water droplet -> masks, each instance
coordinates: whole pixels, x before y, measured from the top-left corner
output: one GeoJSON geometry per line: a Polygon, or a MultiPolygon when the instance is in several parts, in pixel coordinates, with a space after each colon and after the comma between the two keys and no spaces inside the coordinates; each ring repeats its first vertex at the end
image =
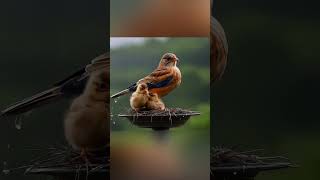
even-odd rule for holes
{"type": "Polygon", "coordinates": [[[117,124],[115,123],[117,122],[113,121],[113,125],[117,124]]]}
{"type": "Polygon", "coordinates": [[[16,117],[15,121],[15,125],[16,129],[21,130],[22,128],[22,119],[20,117],[16,117]]]}
{"type": "Polygon", "coordinates": [[[118,103],[118,98],[115,98],[114,101],[116,103],[118,103]]]}

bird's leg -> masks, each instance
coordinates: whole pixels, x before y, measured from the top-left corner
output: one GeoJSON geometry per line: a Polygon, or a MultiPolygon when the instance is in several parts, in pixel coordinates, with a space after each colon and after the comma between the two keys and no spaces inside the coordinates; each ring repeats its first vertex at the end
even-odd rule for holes
{"type": "Polygon", "coordinates": [[[82,148],[80,153],[80,157],[85,161],[86,173],[86,179],[88,179],[89,171],[89,165],[91,164],[88,157],[89,157],[89,153],[87,152],[85,148],[82,148]]]}
{"type": "MultiPolygon", "coordinates": [[[[134,110],[136,118],[137,117],[138,119],[139,113],[138,115],[139,109],[137,108],[132,109],[134,110]]],[[[133,124],[135,121],[135,117],[133,120],[133,124]]]]}
{"type": "Polygon", "coordinates": [[[81,148],[80,157],[85,161],[86,165],[86,166],[91,164],[90,163],[88,156],[88,153],[84,147],[82,150],[81,148]]]}
{"type": "Polygon", "coordinates": [[[135,114],[136,112],[137,116],[140,110],[139,108],[134,108],[135,114]]]}

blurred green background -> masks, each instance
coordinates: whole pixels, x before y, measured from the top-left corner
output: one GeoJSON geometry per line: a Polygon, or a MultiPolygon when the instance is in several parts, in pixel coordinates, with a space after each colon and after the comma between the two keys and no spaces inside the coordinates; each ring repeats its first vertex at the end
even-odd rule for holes
{"type": "MultiPolygon", "coordinates": [[[[172,52],[176,54],[180,60],[178,65],[182,74],[182,85],[165,97],[163,99],[167,107],[175,108],[177,107],[201,112],[200,116],[192,117],[185,126],[170,130],[168,137],[171,149],[180,152],[178,153],[188,164],[188,171],[189,175],[187,179],[198,178],[209,179],[210,121],[210,81],[209,38],[145,38],[142,43],[136,44],[125,44],[113,48],[113,42],[125,39],[130,42],[130,38],[111,38],[111,94],[115,93],[126,88],[130,85],[136,82],[150,73],[157,67],[162,55],[167,52],[172,52]]],[[[111,121],[112,125],[112,134],[111,143],[116,144],[120,142],[129,144],[132,143],[151,144],[155,143],[154,134],[152,130],[135,127],[127,120],[116,116],[120,113],[126,113],[130,109],[129,100],[129,95],[121,97],[115,101],[111,100],[111,111],[113,116],[111,121]]]]}
{"type": "MultiPolygon", "coordinates": [[[[15,102],[46,89],[56,82],[64,78],[74,71],[86,65],[95,57],[107,51],[109,34],[108,1],[103,0],[95,1],[83,0],[59,1],[43,1],[39,0],[23,1],[11,0],[13,1],[2,1],[0,8],[0,19],[1,23],[0,34],[0,108],[2,109],[15,102]]],[[[29,149],[43,149],[60,144],[66,144],[64,139],[63,130],[63,118],[70,101],[65,100],[36,110],[30,115],[23,119],[21,131],[15,128],[14,118],[0,119],[0,179],[10,179],[14,180],[21,179],[46,179],[45,177],[39,176],[26,176],[22,173],[16,174],[14,170],[9,176],[2,173],[2,168],[12,168],[23,165],[38,156],[40,152],[29,149]]]]}
{"type": "MultiPolygon", "coordinates": [[[[182,85],[176,89],[171,93],[163,98],[164,101],[168,107],[178,107],[203,112],[201,116],[191,118],[196,120],[193,120],[188,123],[185,128],[197,129],[208,129],[210,122],[209,118],[210,114],[210,90],[209,47],[209,40],[206,38],[164,38],[160,39],[154,38],[146,38],[144,42],[139,44],[129,45],[124,44],[115,48],[111,48],[111,56],[112,60],[111,67],[111,94],[113,94],[124,89],[150,73],[157,67],[162,55],[167,52],[174,52],[181,60],[178,65],[182,73],[182,85]]],[[[112,105],[112,113],[125,112],[130,108],[129,101],[129,96],[125,96],[115,100],[118,102],[111,101],[112,105]]],[[[116,124],[112,126],[113,130],[125,130],[129,128],[127,122],[119,120],[117,117],[112,117],[116,124]]],[[[112,38],[115,39],[124,39],[122,38],[112,38]]]]}
{"type": "Polygon", "coordinates": [[[247,150],[259,148],[263,148],[268,155],[281,155],[286,156],[295,163],[299,164],[300,168],[265,173],[258,176],[257,180],[283,180],[320,179],[319,169],[320,155],[320,128],[319,102],[320,98],[320,65],[319,44],[320,38],[319,1],[276,1],[272,0],[266,1],[256,1],[252,0],[238,1],[223,0],[214,2],[214,14],[224,27],[229,41],[229,61],[227,69],[222,81],[215,84],[213,91],[213,103],[214,107],[212,129],[212,144],[229,146],[240,145],[242,149],[247,150]]]}

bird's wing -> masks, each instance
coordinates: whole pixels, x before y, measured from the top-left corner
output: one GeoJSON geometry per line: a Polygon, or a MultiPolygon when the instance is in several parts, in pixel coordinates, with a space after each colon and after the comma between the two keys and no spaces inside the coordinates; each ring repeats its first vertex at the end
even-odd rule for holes
{"type": "Polygon", "coordinates": [[[110,58],[109,53],[104,53],[106,54],[103,54],[97,57],[92,60],[91,64],[87,65],[85,69],[85,71],[89,74],[94,71],[104,68],[106,68],[108,70],[110,66],[110,58]]]}
{"type": "Polygon", "coordinates": [[[89,64],[85,67],[82,68],[78,70],[69,76],[62,80],[54,84],[53,86],[61,86],[71,81],[80,81],[87,78],[91,72],[104,67],[108,67],[110,64],[110,62],[109,53],[105,53],[93,59],[90,64],[89,64]]]}
{"type": "Polygon", "coordinates": [[[87,65],[87,66],[76,71],[66,78],[54,84],[51,88],[37,94],[31,97],[27,98],[12,105],[1,111],[0,116],[12,115],[16,115],[24,113],[29,111],[35,108],[49,103],[67,95],[75,96],[81,94],[84,89],[89,76],[91,72],[100,68],[108,67],[109,63],[109,57],[108,53],[101,55],[96,58],[92,60],[91,64],[87,65]]]}
{"type": "Polygon", "coordinates": [[[60,81],[57,81],[59,82],[53,84],[53,86],[60,86],[71,80],[77,79],[83,75],[86,71],[85,72],[85,68],[82,68],[76,71],[72,74],[68,76],[64,79],[60,81]]]}
{"type": "Polygon", "coordinates": [[[61,86],[61,91],[66,94],[72,94],[70,95],[77,94],[81,94],[91,73],[104,68],[109,69],[110,63],[109,53],[105,53],[93,59],[90,64],[80,70],[79,70],[72,75],[67,78],[56,85],[61,86]]]}
{"type": "Polygon", "coordinates": [[[170,83],[173,78],[174,72],[172,68],[164,68],[162,69],[157,69],[154,71],[149,75],[142,79],[138,81],[138,85],[140,83],[145,83],[147,84],[149,89],[165,87],[166,86],[170,83]]]}
{"type": "Polygon", "coordinates": [[[121,91],[111,96],[111,98],[116,98],[129,93],[132,92],[136,91],[137,87],[138,84],[145,83],[148,85],[148,89],[159,88],[167,86],[172,80],[173,79],[174,71],[172,68],[163,68],[161,69],[157,69],[155,70],[149,75],[144,78],[140,79],[138,82],[133,84],[124,90],[121,91]]]}

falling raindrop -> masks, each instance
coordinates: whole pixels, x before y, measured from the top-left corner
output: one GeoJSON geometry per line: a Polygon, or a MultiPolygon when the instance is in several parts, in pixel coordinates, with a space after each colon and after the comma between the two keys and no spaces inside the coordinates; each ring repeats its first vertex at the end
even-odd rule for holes
{"type": "Polygon", "coordinates": [[[118,99],[120,98],[115,98],[114,101],[116,103],[118,103],[118,99]]]}
{"type": "Polygon", "coordinates": [[[16,129],[21,130],[22,128],[22,121],[21,117],[17,116],[19,117],[16,117],[15,121],[15,125],[16,129]]]}

